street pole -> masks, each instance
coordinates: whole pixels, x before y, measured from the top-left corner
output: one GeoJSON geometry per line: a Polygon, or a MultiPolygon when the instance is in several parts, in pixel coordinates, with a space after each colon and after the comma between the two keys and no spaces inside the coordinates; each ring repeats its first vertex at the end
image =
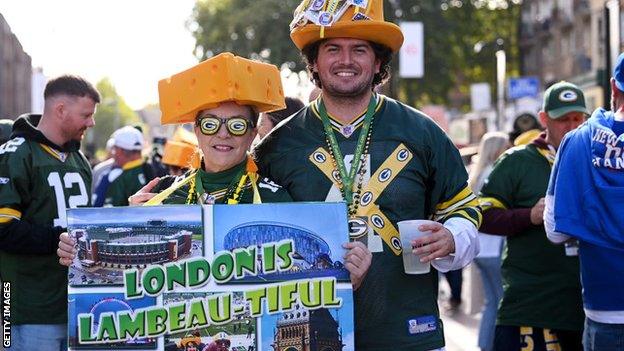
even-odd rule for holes
{"type": "Polygon", "coordinates": [[[505,125],[505,118],[504,114],[505,102],[505,85],[506,63],[506,55],[504,49],[499,49],[501,50],[496,51],[497,73],[497,107],[498,131],[504,131],[505,125]]]}

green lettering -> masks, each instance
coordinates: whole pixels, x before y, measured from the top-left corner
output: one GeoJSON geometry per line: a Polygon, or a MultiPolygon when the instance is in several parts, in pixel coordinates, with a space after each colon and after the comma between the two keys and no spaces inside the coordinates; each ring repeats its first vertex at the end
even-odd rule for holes
{"type": "Polygon", "coordinates": [[[275,255],[275,245],[272,243],[268,244],[263,244],[262,249],[263,249],[262,264],[262,269],[263,273],[271,273],[276,271],[275,260],[276,260],[275,255]]]}
{"type": "Polygon", "coordinates": [[[249,290],[244,292],[244,299],[249,302],[250,311],[251,317],[258,317],[262,315],[262,302],[266,295],[266,288],[262,288],[255,290],[249,290]]]}
{"type": "Polygon", "coordinates": [[[244,271],[253,276],[257,275],[256,266],[256,246],[252,246],[245,249],[238,249],[234,250],[235,259],[236,263],[236,269],[235,278],[240,279],[244,277],[244,271]]]}
{"type": "Polygon", "coordinates": [[[145,312],[141,311],[137,312],[133,319],[131,311],[125,311],[118,314],[119,327],[119,331],[120,339],[123,340],[133,338],[141,337],[145,336],[145,312]]]}
{"type": "Polygon", "coordinates": [[[336,283],[335,279],[325,279],[321,281],[322,287],[323,302],[322,303],[324,307],[340,307],[342,304],[342,299],[336,296],[336,283]]]}
{"type": "Polygon", "coordinates": [[[210,265],[207,260],[202,258],[197,260],[187,261],[188,287],[191,288],[200,286],[206,282],[210,276],[210,265]]]}
{"type": "Polygon", "coordinates": [[[231,306],[231,295],[229,292],[228,294],[213,296],[208,299],[209,312],[211,321],[220,324],[230,321],[232,319],[231,306]]]}
{"type": "Polygon", "coordinates": [[[143,274],[143,287],[146,293],[151,296],[156,296],[160,294],[164,286],[165,280],[165,274],[162,267],[154,265],[147,269],[143,274]]]}
{"type": "Polygon", "coordinates": [[[218,254],[218,256],[214,258],[213,263],[212,270],[212,274],[214,278],[217,282],[222,283],[226,282],[231,279],[234,269],[234,260],[231,253],[227,251],[225,251],[218,254]]]}
{"type": "Polygon", "coordinates": [[[297,291],[297,282],[286,282],[279,285],[280,307],[284,310],[288,310],[292,309],[292,307],[296,300],[295,294],[297,291]]]}
{"type": "Polygon", "coordinates": [[[292,240],[288,240],[284,242],[280,242],[276,252],[278,256],[282,261],[279,268],[282,272],[290,269],[294,263],[291,256],[294,252],[294,244],[292,240]]]}
{"type": "Polygon", "coordinates": [[[188,314],[186,329],[193,329],[199,326],[206,326],[209,324],[206,315],[204,305],[202,300],[192,300],[190,307],[189,316],[188,314]]]}
{"type": "Polygon", "coordinates": [[[166,329],[167,315],[167,311],[162,308],[157,308],[153,309],[147,310],[147,336],[153,337],[158,336],[165,333],[166,329]]]}
{"type": "Polygon", "coordinates": [[[321,280],[313,280],[311,281],[299,282],[298,285],[299,295],[302,305],[308,309],[312,309],[317,308],[321,306],[321,280]]]}
{"type": "Polygon", "coordinates": [[[91,334],[93,322],[93,314],[78,314],[79,324],[79,343],[91,342],[96,341],[96,338],[91,334]]]}
{"type": "Polygon", "coordinates": [[[124,272],[124,284],[126,288],[126,298],[129,299],[138,298],[143,296],[143,291],[138,289],[138,281],[137,277],[138,271],[136,270],[128,270],[124,272]]]}
{"type": "Polygon", "coordinates": [[[116,341],[119,339],[116,328],[113,313],[108,312],[100,314],[100,320],[99,327],[98,340],[104,341],[107,340],[112,341],[116,341]]]}
{"type": "Polygon", "coordinates": [[[278,311],[279,311],[280,307],[279,302],[279,297],[280,285],[274,285],[267,287],[267,293],[266,302],[268,310],[268,313],[274,313],[278,311]]]}
{"type": "Polygon", "coordinates": [[[169,306],[169,325],[170,323],[169,332],[172,333],[184,329],[185,325],[185,317],[186,303],[182,303],[177,305],[169,306]]]}
{"type": "Polygon", "coordinates": [[[172,264],[166,265],[167,283],[167,287],[168,291],[173,291],[175,286],[173,285],[176,284],[181,287],[185,287],[186,269],[186,262],[179,264],[172,264]]]}

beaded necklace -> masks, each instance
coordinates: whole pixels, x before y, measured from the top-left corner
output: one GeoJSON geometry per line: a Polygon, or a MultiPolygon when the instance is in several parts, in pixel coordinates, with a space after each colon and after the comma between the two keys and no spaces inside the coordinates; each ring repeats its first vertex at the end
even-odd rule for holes
{"type": "Polygon", "coordinates": [[[339,174],[335,177],[342,195],[348,206],[348,214],[350,218],[356,215],[360,202],[361,195],[363,184],[363,179],[366,172],[366,155],[368,155],[372,133],[372,125],[376,102],[375,96],[372,95],[368,105],[367,110],[362,129],[359,136],[349,174],[347,174],[342,153],[331,125],[322,99],[320,100],[319,109],[325,132],[325,140],[330,154],[333,167],[339,174]],[[358,176],[357,187],[354,195],[353,191],[353,187],[356,176],[358,176]]]}
{"type": "MultiPolygon", "coordinates": [[[[223,198],[223,204],[238,204],[249,182],[250,181],[254,181],[257,168],[254,161],[248,156],[245,169],[240,171],[231,181],[223,198]]],[[[189,187],[189,192],[186,203],[189,204],[196,204],[199,196],[203,204],[214,204],[217,198],[215,195],[218,191],[210,193],[205,192],[200,177],[199,172],[197,172],[191,180],[189,187]]]]}

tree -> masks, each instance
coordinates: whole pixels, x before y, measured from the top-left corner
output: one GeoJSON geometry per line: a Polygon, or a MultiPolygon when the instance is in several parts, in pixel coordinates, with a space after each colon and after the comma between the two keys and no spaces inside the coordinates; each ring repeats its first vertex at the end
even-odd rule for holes
{"type": "MultiPolygon", "coordinates": [[[[435,103],[467,108],[469,84],[481,81],[494,82],[495,70],[493,51],[489,56],[485,51],[478,56],[474,51],[474,45],[479,41],[490,42],[500,37],[505,41],[508,58],[508,73],[512,74],[518,72],[517,36],[520,12],[519,0],[384,0],[385,19],[397,23],[404,21],[422,21],[425,29],[425,77],[416,80],[398,79],[396,73],[396,60],[394,66],[394,78],[386,89],[393,96],[413,105],[435,103]]],[[[264,60],[280,66],[286,64],[293,70],[304,70],[299,52],[289,38],[289,25],[294,11],[300,0],[266,0],[258,1],[236,0],[198,0],[188,25],[196,40],[196,55],[201,61],[223,51],[231,51],[241,56],[264,60]]]]}
{"type": "Polygon", "coordinates": [[[99,92],[101,96],[101,101],[98,105],[94,118],[95,120],[95,125],[88,133],[85,139],[86,152],[92,157],[97,150],[104,149],[107,141],[115,130],[126,125],[135,125],[141,123],[139,116],[127,105],[123,97],[119,96],[113,84],[108,78],[104,78],[96,84],[96,88],[99,92]]]}

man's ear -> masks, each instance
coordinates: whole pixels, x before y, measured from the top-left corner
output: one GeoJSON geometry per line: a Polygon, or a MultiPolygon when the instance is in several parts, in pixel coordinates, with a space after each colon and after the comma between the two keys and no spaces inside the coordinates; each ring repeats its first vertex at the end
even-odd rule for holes
{"type": "Polygon", "coordinates": [[[545,128],[547,127],[547,121],[549,117],[545,111],[539,111],[538,115],[539,121],[542,127],[545,128]]]}

